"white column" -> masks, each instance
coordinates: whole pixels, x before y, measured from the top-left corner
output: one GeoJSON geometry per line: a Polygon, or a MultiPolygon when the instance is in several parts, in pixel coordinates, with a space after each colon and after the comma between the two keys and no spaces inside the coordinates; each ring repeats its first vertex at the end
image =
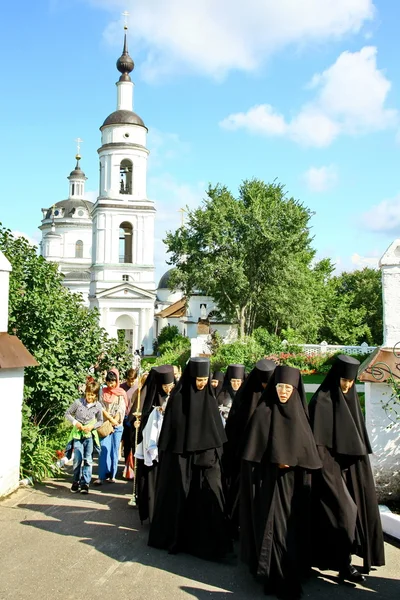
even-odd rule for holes
{"type": "Polygon", "coordinates": [[[133,92],[134,84],[130,81],[119,81],[116,83],[117,89],[117,110],[125,110],[132,111],[133,105],[133,92]]]}
{"type": "Polygon", "coordinates": [[[146,338],[147,334],[146,319],[146,309],[141,307],[140,312],[140,335],[139,339],[140,345],[145,345],[146,338]]]}
{"type": "Polygon", "coordinates": [[[400,239],[396,239],[389,247],[380,260],[380,266],[382,274],[383,316],[383,335],[383,346],[390,348],[395,346],[400,340],[400,239]]]}
{"type": "Polygon", "coordinates": [[[9,285],[9,276],[12,269],[11,264],[0,250],[0,332],[8,332],[8,307],[9,285]]]}

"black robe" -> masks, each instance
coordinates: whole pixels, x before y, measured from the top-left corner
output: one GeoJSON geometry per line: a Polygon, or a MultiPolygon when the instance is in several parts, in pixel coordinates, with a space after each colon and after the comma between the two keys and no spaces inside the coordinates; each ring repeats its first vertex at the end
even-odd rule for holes
{"type": "Polygon", "coordinates": [[[302,579],[310,572],[311,560],[308,538],[311,482],[310,471],[321,466],[309,423],[304,391],[299,371],[288,367],[278,367],[245,431],[246,444],[243,455],[241,477],[240,514],[241,558],[247,563],[252,574],[263,581],[265,592],[283,598],[299,598],[302,592],[302,579]],[[276,383],[289,383],[295,387],[286,405],[280,402],[275,389],[276,383]]]}
{"type": "Polygon", "coordinates": [[[351,559],[351,554],[355,554],[363,559],[363,572],[368,573],[372,566],[385,565],[383,536],[373,477],[368,454],[372,452],[359,402],[355,383],[346,395],[340,389],[341,368],[343,359],[339,357],[310,402],[310,411],[311,423],[323,467],[321,471],[313,475],[312,490],[313,521],[311,530],[313,550],[313,565],[322,569],[345,569],[351,559]]]}
{"type": "Polygon", "coordinates": [[[159,442],[159,462],[154,513],[149,534],[149,545],[175,553],[183,551],[206,559],[215,560],[223,559],[232,549],[227,520],[225,514],[225,504],[221,476],[221,459],[222,447],[226,439],[218,409],[209,384],[201,391],[195,388],[195,379],[190,375],[190,362],[182,376],[179,388],[173,392],[167,406],[162,430],[159,442]]]}
{"type": "MultiPolygon", "coordinates": [[[[136,504],[139,510],[139,516],[142,523],[148,519],[152,520],[154,509],[156,482],[158,462],[153,460],[153,466],[146,466],[143,459],[134,459],[137,461],[136,468],[136,483],[135,487],[136,497],[136,504]]],[[[162,407],[167,398],[167,394],[162,390],[163,377],[165,373],[170,374],[170,379],[173,380],[173,369],[172,365],[163,365],[159,367],[152,368],[144,386],[140,426],[138,436],[138,444],[143,440],[143,431],[155,406],[162,407]]]]}
{"type": "Polygon", "coordinates": [[[222,461],[227,489],[227,513],[229,517],[234,538],[238,536],[239,516],[240,478],[241,466],[241,457],[243,450],[243,435],[247,425],[257,407],[265,387],[274,372],[276,365],[273,361],[262,359],[256,365],[246,379],[236,395],[229,413],[225,428],[227,441],[224,445],[222,461]]]}

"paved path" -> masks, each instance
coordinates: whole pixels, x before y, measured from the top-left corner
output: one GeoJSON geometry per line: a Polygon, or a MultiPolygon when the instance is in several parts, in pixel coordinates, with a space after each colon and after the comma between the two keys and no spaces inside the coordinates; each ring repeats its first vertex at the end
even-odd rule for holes
{"type": "MultiPolygon", "coordinates": [[[[147,547],[148,526],[141,526],[135,509],[128,506],[131,483],[119,482],[91,490],[89,496],[73,495],[69,492],[70,476],[62,480],[55,480],[34,489],[21,489],[0,504],[0,600],[189,600],[194,598],[201,600],[260,600],[266,597],[241,564],[231,566],[211,563],[185,555],[170,555],[147,547]]],[[[364,587],[339,584],[334,573],[327,573],[309,582],[305,588],[304,598],[315,600],[374,600],[395,600],[400,597],[400,549],[386,543],[387,566],[371,573],[364,587]]]]}

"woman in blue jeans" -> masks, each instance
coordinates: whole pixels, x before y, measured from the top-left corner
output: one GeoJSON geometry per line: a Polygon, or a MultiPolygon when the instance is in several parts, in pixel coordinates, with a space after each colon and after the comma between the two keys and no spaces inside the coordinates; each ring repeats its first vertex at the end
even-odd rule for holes
{"type": "Polygon", "coordinates": [[[103,411],[103,419],[110,421],[114,428],[112,433],[100,440],[101,445],[101,449],[99,461],[98,478],[94,483],[100,485],[107,480],[113,484],[117,473],[118,463],[119,451],[123,430],[123,423],[126,407],[126,392],[119,385],[119,374],[117,369],[113,368],[107,373],[106,380],[106,387],[103,388],[100,400],[103,411]]]}

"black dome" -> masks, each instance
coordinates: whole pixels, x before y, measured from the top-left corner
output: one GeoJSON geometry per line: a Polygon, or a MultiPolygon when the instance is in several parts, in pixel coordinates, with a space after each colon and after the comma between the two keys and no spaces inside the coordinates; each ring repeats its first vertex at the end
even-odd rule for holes
{"type": "Polygon", "coordinates": [[[158,285],[158,289],[171,289],[170,286],[170,282],[171,276],[175,270],[176,269],[172,268],[165,273],[164,274],[161,278],[158,285]]]}
{"type": "MultiPolygon", "coordinates": [[[[86,209],[90,214],[93,207],[93,203],[89,201],[80,199],[74,200],[68,199],[57,202],[54,206],[54,209],[57,210],[57,208],[64,208],[64,218],[71,217],[77,209],[82,208],[86,209]]],[[[53,213],[53,206],[47,210],[45,219],[52,219],[53,213]]]]}
{"type": "Polygon", "coordinates": [[[104,122],[101,128],[109,125],[124,124],[129,124],[138,125],[146,128],[147,129],[142,119],[137,114],[132,111],[124,110],[117,110],[108,116],[104,122]]]}

